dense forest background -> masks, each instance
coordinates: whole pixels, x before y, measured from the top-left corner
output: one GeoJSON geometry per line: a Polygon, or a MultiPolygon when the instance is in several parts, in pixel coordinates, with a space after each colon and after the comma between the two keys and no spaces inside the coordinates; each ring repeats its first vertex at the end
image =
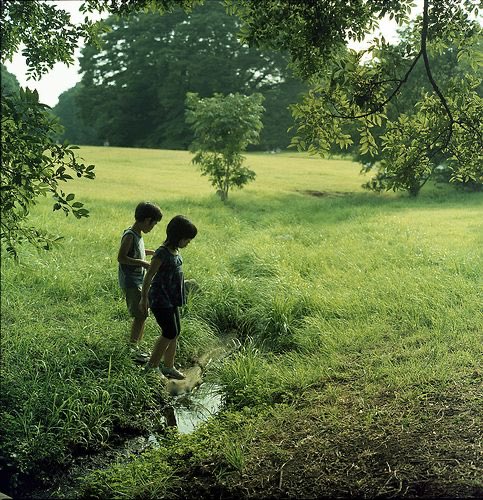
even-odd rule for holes
{"type": "Polygon", "coordinates": [[[284,149],[290,143],[291,135],[288,130],[292,123],[289,104],[296,102],[300,93],[306,89],[306,85],[294,77],[288,66],[288,57],[277,52],[254,49],[238,43],[237,34],[240,27],[236,17],[227,15],[222,5],[211,1],[187,14],[180,10],[167,15],[135,13],[126,18],[111,17],[106,21],[111,30],[103,35],[102,48],[88,46],[84,48],[80,60],[82,79],[76,86],[63,93],[53,111],[60,119],[65,129],[64,134],[58,139],[82,144],[171,149],[187,149],[193,138],[192,129],[185,123],[185,100],[187,92],[196,92],[202,97],[209,97],[216,93],[228,94],[237,92],[247,95],[257,92],[264,96],[263,130],[258,150],[284,149]]]}
{"type": "MultiPolygon", "coordinates": [[[[82,78],[75,86],[60,95],[58,104],[51,111],[59,119],[63,129],[56,139],[76,144],[187,150],[193,139],[193,132],[185,120],[186,96],[187,92],[197,92],[201,98],[210,97],[216,93],[227,94],[236,92],[247,95],[257,92],[264,96],[263,128],[259,143],[249,149],[265,151],[282,150],[288,147],[294,134],[290,105],[295,104],[308,89],[308,84],[297,78],[289,64],[289,57],[281,52],[262,50],[241,44],[236,36],[241,27],[238,18],[227,14],[222,5],[214,2],[208,2],[188,14],[180,9],[170,14],[134,13],[127,17],[111,16],[106,20],[109,30],[102,34],[102,45],[98,47],[87,45],[82,51],[80,62],[82,78]]],[[[401,113],[414,114],[414,106],[421,93],[429,90],[424,67],[421,61],[414,69],[403,93],[399,94],[389,105],[388,115],[392,117],[401,113]]],[[[463,74],[466,68],[457,58],[456,50],[449,47],[433,59],[434,76],[443,84],[453,76],[463,74]]],[[[404,52],[412,31],[408,28],[401,35],[399,44],[389,48],[393,66],[404,68],[405,62],[404,52]]],[[[19,88],[16,78],[2,65],[2,92],[12,92],[19,88]]],[[[357,141],[343,151],[334,148],[334,152],[352,154],[362,163],[373,163],[377,158],[357,153],[357,141]]]]}

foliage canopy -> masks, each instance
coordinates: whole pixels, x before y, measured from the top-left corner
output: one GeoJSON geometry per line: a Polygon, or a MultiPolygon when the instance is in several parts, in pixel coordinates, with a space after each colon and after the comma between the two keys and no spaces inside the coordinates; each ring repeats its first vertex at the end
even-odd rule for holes
{"type": "Polygon", "coordinates": [[[18,81],[15,75],[9,72],[6,67],[2,64],[0,64],[1,74],[1,95],[10,95],[19,92],[20,86],[18,81]]]}
{"type": "Polygon", "coordinates": [[[289,51],[294,65],[302,76],[311,82],[312,87],[303,100],[292,108],[298,131],[293,145],[314,153],[327,154],[335,143],[343,150],[352,144],[356,124],[360,154],[383,155],[381,170],[385,173],[385,189],[406,189],[414,195],[436,168],[441,157],[445,158],[455,181],[472,181],[483,184],[483,170],[481,158],[483,105],[477,90],[481,82],[481,54],[478,50],[482,27],[475,21],[482,1],[475,0],[423,1],[423,14],[416,19],[412,37],[407,38],[403,66],[392,67],[388,54],[389,45],[382,37],[375,38],[367,50],[357,51],[346,47],[347,41],[361,41],[387,14],[401,25],[408,22],[413,3],[409,0],[392,0],[341,2],[318,0],[307,2],[295,0],[261,0],[255,3],[248,0],[227,0],[230,9],[243,20],[242,38],[251,44],[289,51]],[[387,114],[388,105],[403,89],[419,60],[424,63],[425,75],[431,90],[419,98],[412,113],[389,118],[387,114]],[[455,78],[448,84],[444,93],[434,77],[432,63],[435,57],[450,46],[456,48],[458,60],[468,60],[468,71],[463,77],[455,78]],[[377,140],[373,132],[382,126],[384,132],[377,140]]]}
{"type": "Polygon", "coordinates": [[[187,149],[194,137],[184,118],[186,92],[196,92],[202,97],[210,97],[214,94],[240,93],[248,95],[256,91],[267,96],[264,124],[269,126],[261,138],[264,149],[286,148],[290,141],[287,130],[293,122],[287,105],[296,102],[298,93],[306,88],[300,80],[294,79],[287,67],[288,57],[279,51],[261,50],[240,44],[236,35],[241,25],[234,16],[228,16],[219,2],[209,2],[186,13],[178,9],[168,15],[161,16],[154,13],[133,13],[125,17],[111,16],[105,21],[111,30],[101,35],[102,47],[86,46],[79,61],[84,76],[75,98],[85,122],[94,129],[99,138],[98,145],[107,142],[112,146],[137,147],[154,147],[164,149],[187,149]]]}

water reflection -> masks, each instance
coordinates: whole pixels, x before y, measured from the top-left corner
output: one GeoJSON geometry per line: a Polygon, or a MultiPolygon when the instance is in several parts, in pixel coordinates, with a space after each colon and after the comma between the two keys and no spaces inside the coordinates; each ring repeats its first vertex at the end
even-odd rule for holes
{"type": "Polygon", "coordinates": [[[181,434],[186,434],[190,433],[201,423],[207,420],[218,412],[222,403],[222,396],[220,387],[215,384],[203,384],[191,393],[176,397],[174,397],[174,405],[165,408],[165,415],[167,426],[177,426],[178,430],[181,434]]]}

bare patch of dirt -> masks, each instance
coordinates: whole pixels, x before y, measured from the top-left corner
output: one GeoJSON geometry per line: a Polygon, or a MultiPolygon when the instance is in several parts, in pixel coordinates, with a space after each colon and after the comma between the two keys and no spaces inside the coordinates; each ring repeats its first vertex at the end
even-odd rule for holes
{"type": "Polygon", "coordinates": [[[337,197],[346,196],[351,194],[353,193],[347,192],[334,191],[326,192],[328,191],[308,190],[296,190],[296,191],[305,195],[316,197],[337,197]]]}
{"type": "Polygon", "coordinates": [[[246,464],[242,472],[236,471],[220,474],[215,461],[200,466],[197,471],[191,471],[189,492],[201,498],[360,498],[482,498],[483,492],[480,427],[478,423],[480,387],[475,383],[469,383],[442,394],[434,393],[417,400],[400,401],[395,394],[383,394],[370,403],[361,404],[356,390],[347,387],[339,402],[341,410],[336,416],[327,414],[323,391],[309,394],[295,405],[281,406],[251,425],[256,425],[256,437],[246,447],[246,464]]]}

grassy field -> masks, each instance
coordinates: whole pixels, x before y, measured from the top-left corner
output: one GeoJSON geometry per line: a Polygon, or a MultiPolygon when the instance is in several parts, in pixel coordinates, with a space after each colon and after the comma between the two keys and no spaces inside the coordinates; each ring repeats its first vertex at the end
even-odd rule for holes
{"type": "MultiPolygon", "coordinates": [[[[28,248],[22,249],[18,266],[2,255],[2,367],[0,464],[2,468],[0,490],[12,493],[25,478],[51,481],[48,471],[68,466],[74,456],[109,449],[116,435],[156,433],[162,446],[89,474],[78,487],[78,497],[120,498],[199,497],[239,496],[247,498],[390,497],[417,496],[476,497],[482,494],[481,407],[483,195],[458,192],[447,186],[426,186],[417,200],[394,192],[381,195],[362,191],[358,165],[347,161],[312,158],[295,153],[247,155],[247,164],[257,172],[257,180],[242,191],[233,192],[224,206],[192,165],[188,152],[82,147],[79,154],[96,167],[96,181],[76,180],[66,186],[92,211],[88,220],[76,220],[53,212],[47,199],[33,211],[33,222],[65,237],[60,248],[40,255],[28,248]],[[184,437],[165,428],[162,407],[168,395],[131,362],[126,342],[130,322],[117,283],[117,251],[121,232],[132,223],[134,206],[143,199],[159,203],[165,217],[145,239],[146,248],[155,248],[163,241],[166,223],[178,212],[192,218],[200,232],[183,254],[185,274],[202,286],[183,312],[183,331],[177,360],[185,366],[228,334],[238,336],[241,348],[207,370],[206,377],[223,387],[224,405],[219,415],[184,437]]],[[[158,333],[153,319],[148,320],[144,346],[150,349],[158,333]]]]}

